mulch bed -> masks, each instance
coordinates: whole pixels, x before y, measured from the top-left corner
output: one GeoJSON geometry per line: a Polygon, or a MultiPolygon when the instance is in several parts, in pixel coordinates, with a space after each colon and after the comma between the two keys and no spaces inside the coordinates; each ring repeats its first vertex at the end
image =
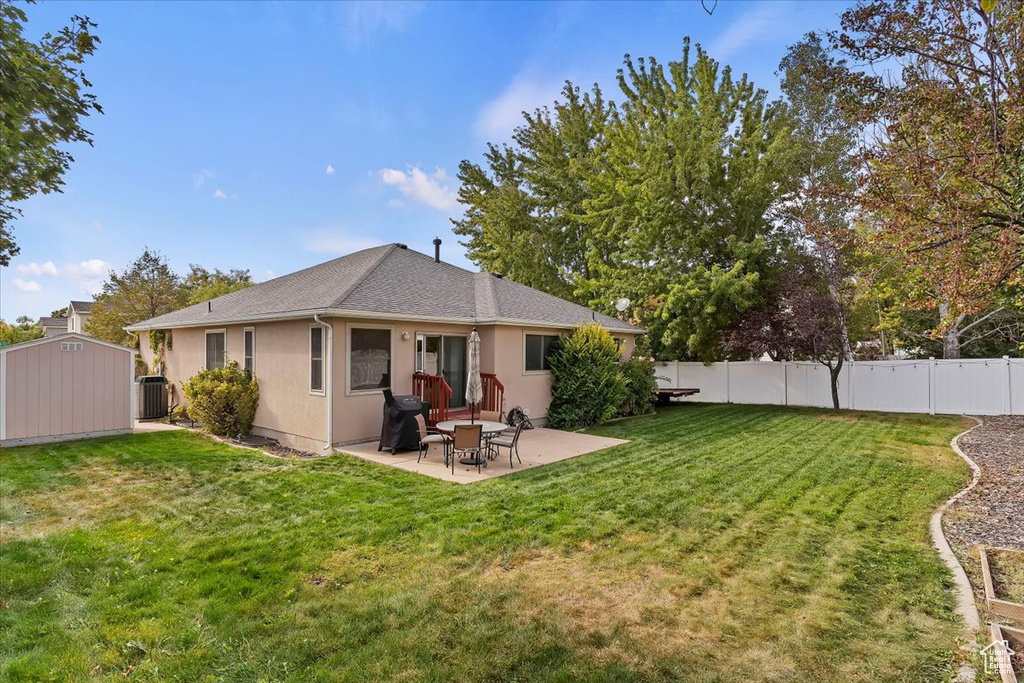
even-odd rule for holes
{"type": "Polygon", "coordinates": [[[1024,550],[1024,416],[991,416],[983,418],[984,424],[958,440],[960,447],[982,470],[980,481],[974,489],[958,501],[944,517],[944,531],[951,545],[963,559],[974,554],[971,549],[978,544],[1024,550]]]}

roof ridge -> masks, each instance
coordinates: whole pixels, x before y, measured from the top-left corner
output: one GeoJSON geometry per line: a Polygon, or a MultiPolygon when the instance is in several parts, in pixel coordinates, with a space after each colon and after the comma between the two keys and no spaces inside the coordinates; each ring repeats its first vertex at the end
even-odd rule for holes
{"type": "Polygon", "coordinates": [[[361,275],[354,279],[352,283],[335,298],[331,303],[330,308],[339,308],[342,302],[361,284],[369,277],[383,261],[399,247],[398,243],[393,243],[386,245],[388,248],[382,250],[380,255],[365,267],[361,275]]]}
{"type": "Polygon", "coordinates": [[[475,308],[475,316],[478,320],[482,318],[486,320],[499,317],[498,303],[493,281],[496,276],[486,271],[481,271],[473,275],[475,278],[475,298],[474,302],[475,308]],[[483,311],[479,310],[484,307],[483,311]]]}

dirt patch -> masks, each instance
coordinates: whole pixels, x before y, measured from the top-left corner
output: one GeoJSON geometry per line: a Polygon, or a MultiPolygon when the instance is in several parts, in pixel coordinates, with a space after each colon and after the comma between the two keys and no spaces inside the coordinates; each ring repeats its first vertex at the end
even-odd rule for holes
{"type": "Polygon", "coordinates": [[[70,529],[87,527],[113,516],[124,516],[140,509],[153,507],[160,504],[162,490],[178,490],[186,484],[187,475],[175,472],[159,478],[136,470],[119,468],[109,465],[94,464],[69,472],[78,482],[54,490],[33,492],[10,501],[5,501],[9,520],[0,526],[0,542],[31,539],[64,532],[70,529]]]}
{"type": "Polygon", "coordinates": [[[1018,603],[1024,603],[1024,552],[1017,552],[993,549],[987,551],[995,596],[996,598],[1018,603]]]}

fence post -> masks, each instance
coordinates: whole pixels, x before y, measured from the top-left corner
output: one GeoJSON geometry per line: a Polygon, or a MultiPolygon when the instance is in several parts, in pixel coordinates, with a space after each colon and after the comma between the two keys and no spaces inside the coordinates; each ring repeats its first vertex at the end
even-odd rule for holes
{"type": "Polygon", "coordinates": [[[928,392],[929,414],[935,415],[935,373],[937,365],[934,357],[929,357],[929,361],[928,366],[929,370],[928,381],[928,392]]]}
{"type": "Polygon", "coordinates": [[[854,375],[854,360],[851,358],[847,364],[848,374],[848,409],[855,409],[854,375]]]}
{"type": "Polygon", "coordinates": [[[1006,376],[1007,380],[1007,397],[1008,401],[1007,410],[1007,415],[1013,415],[1013,404],[1012,381],[1012,370],[1009,357],[1008,355],[1004,355],[1003,357],[1007,370],[1006,376]]]}
{"type": "Polygon", "coordinates": [[[726,403],[731,403],[730,371],[729,370],[729,361],[727,358],[724,362],[725,366],[726,384],[726,403]]]}
{"type": "Polygon", "coordinates": [[[789,406],[788,397],[788,361],[784,359],[782,362],[782,368],[784,379],[784,405],[789,406]]]}

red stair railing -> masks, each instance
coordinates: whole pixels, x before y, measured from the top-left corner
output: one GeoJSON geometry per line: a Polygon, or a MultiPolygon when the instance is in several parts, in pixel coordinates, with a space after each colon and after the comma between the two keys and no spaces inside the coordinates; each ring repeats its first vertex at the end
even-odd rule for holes
{"type": "Polygon", "coordinates": [[[452,396],[452,390],[442,375],[432,375],[418,372],[413,374],[413,393],[430,406],[427,422],[430,427],[448,419],[450,404],[452,396]]]}

